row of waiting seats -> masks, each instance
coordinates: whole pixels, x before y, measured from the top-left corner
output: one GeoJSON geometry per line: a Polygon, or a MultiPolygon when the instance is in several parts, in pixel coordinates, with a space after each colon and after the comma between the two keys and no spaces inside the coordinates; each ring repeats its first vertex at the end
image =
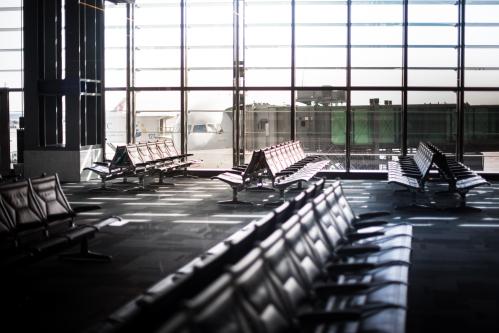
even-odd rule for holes
{"type": "Polygon", "coordinates": [[[435,160],[435,154],[433,150],[428,147],[425,143],[420,142],[414,156],[399,156],[398,161],[388,161],[388,182],[398,184],[410,189],[421,191],[425,189],[425,185],[429,178],[431,169],[435,160]]]}
{"type": "Polygon", "coordinates": [[[172,140],[166,139],[153,142],[117,146],[112,160],[105,162],[96,162],[90,167],[86,167],[85,169],[98,175],[101,181],[101,185],[100,190],[115,190],[106,185],[107,181],[112,179],[121,178],[126,182],[127,178],[132,177],[138,177],[140,186],[138,190],[145,190],[145,185],[144,181],[147,176],[159,176],[159,185],[168,185],[163,181],[166,176],[172,176],[181,172],[185,174],[190,166],[201,163],[201,160],[186,159],[194,154],[181,154],[175,146],[172,140]]]}
{"type": "Polygon", "coordinates": [[[57,252],[74,245],[80,244],[80,252],[73,254],[66,254],[61,257],[65,259],[109,261],[111,257],[89,251],[88,242],[103,227],[111,223],[119,221],[119,217],[110,217],[93,224],[77,224],[76,217],[79,212],[100,208],[95,206],[89,206],[79,209],[72,209],[62,189],[57,175],[29,179],[0,185],[0,266],[12,266],[26,263],[57,252]]]}
{"type": "Polygon", "coordinates": [[[460,208],[465,208],[466,204],[466,194],[472,189],[478,186],[487,185],[491,184],[481,176],[462,163],[457,161],[452,157],[445,154],[436,146],[429,142],[420,142],[414,156],[400,156],[398,161],[388,161],[388,182],[401,185],[413,191],[424,191],[426,182],[430,179],[430,172],[434,166],[438,170],[439,178],[447,182],[449,186],[448,192],[453,193],[458,193],[461,199],[460,208]]]}
{"type": "Polygon", "coordinates": [[[490,183],[481,176],[461,162],[457,161],[452,157],[445,154],[435,145],[428,141],[427,145],[435,154],[435,165],[438,170],[441,178],[448,182],[449,188],[449,192],[454,192],[459,194],[461,199],[460,207],[464,208],[466,205],[466,194],[473,188],[484,185],[490,185],[490,183]]]}
{"type": "Polygon", "coordinates": [[[329,160],[317,155],[311,156],[306,156],[299,141],[294,142],[290,141],[275,146],[253,151],[249,164],[242,167],[237,167],[232,170],[222,173],[211,178],[220,180],[227,184],[232,188],[233,194],[232,200],[218,202],[221,204],[249,204],[246,202],[240,201],[237,197],[239,191],[262,183],[262,178],[270,179],[273,188],[278,189],[282,200],[285,189],[295,184],[300,188],[303,182],[308,182],[313,178],[331,162],[329,160]]]}
{"type": "Polygon", "coordinates": [[[215,332],[219,333],[302,332],[376,332],[405,332],[408,279],[408,272],[411,256],[412,226],[401,223],[396,225],[372,219],[386,214],[382,212],[356,216],[349,204],[339,181],[328,187],[322,180],[303,191],[291,201],[286,202],[261,219],[254,221],[174,273],[158,283],[112,314],[107,320],[92,328],[90,332],[145,332],[166,333],[215,332]]]}

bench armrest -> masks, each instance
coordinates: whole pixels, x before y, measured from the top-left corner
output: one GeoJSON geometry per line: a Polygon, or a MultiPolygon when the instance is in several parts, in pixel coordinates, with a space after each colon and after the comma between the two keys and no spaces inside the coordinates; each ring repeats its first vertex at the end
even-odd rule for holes
{"type": "Polygon", "coordinates": [[[97,205],[87,205],[85,206],[80,206],[72,208],[74,213],[76,214],[76,215],[80,213],[85,212],[101,209],[101,207],[97,205]]]}
{"type": "Polygon", "coordinates": [[[337,254],[341,256],[349,256],[362,254],[366,254],[380,251],[381,250],[380,246],[376,245],[348,245],[342,247],[336,251],[337,254]]]}
{"type": "Polygon", "coordinates": [[[383,226],[389,223],[386,221],[378,220],[374,220],[372,221],[356,221],[353,225],[357,230],[365,228],[380,226],[383,226]]]}
{"type": "Polygon", "coordinates": [[[380,211],[376,212],[371,212],[363,213],[356,216],[357,220],[363,220],[372,218],[377,217],[386,216],[391,214],[390,212],[386,211],[380,211]]]}
{"type": "Polygon", "coordinates": [[[368,271],[376,268],[376,265],[372,263],[332,263],[327,265],[326,264],[326,269],[329,273],[336,274],[342,274],[350,272],[368,271]]]}
{"type": "Polygon", "coordinates": [[[333,323],[340,321],[351,321],[360,319],[362,314],[361,311],[351,310],[337,310],[335,311],[314,311],[301,313],[298,315],[298,319],[301,325],[305,326],[309,326],[311,325],[316,326],[320,324],[332,322],[333,323]]]}
{"type": "Polygon", "coordinates": [[[357,233],[356,232],[348,234],[348,238],[353,241],[362,239],[374,237],[379,236],[383,236],[384,234],[385,233],[381,231],[377,231],[375,232],[357,233]]]}

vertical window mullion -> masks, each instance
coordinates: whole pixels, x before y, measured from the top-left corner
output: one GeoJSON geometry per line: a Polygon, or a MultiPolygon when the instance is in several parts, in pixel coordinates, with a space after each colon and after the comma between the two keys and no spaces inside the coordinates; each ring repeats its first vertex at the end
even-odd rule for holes
{"type": "Polygon", "coordinates": [[[408,136],[407,129],[407,119],[408,105],[407,98],[408,76],[408,0],[404,0],[403,7],[403,52],[402,67],[403,65],[402,74],[402,106],[401,104],[402,112],[401,124],[402,144],[402,154],[403,156],[407,155],[407,140],[408,136]]]}
{"type": "Polygon", "coordinates": [[[180,126],[181,148],[181,153],[184,154],[187,152],[187,102],[186,79],[186,15],[185,0],[180,0],[180,13],[181,17],[180,22],[180,86],[180,126]]]}
{"type": "Polygon", "coordinates": [[[352,125],[351,102],[351,10],[352,0],[347,0],[347,55],[346,90],[346,131],[345,129],[346,137],[345,143],[346,145],[346,153],[345,168],[346,172],[350,172],[351,160],[351,132],[352,125]]]}
{"type": "Polygon", "coordinates": [[[465,52],[465,0],[458,1],[459,8],[458,25],[458,66],[457,99],[457,116],[458,124],[457,122],[456,155],[456,159],[462,162],[464,153],[464,88],[465,84],[464,80],[465,68],[465,58],[464,60],[465,52]]]}
{"type": "Polygon", "coordinates": [[[296,4],[295,0],[291,0],[291,53],[291,106],[290,115],[291,119],[290,128],[290,140],[296,140],[296,114],[295,95],[296,89],[295,84],[296,50],[296,4]]]}

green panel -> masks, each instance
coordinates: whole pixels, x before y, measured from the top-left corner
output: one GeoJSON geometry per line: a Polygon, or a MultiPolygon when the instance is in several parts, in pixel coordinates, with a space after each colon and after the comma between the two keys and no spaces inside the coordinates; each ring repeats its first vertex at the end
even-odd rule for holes
{"type": "Polygon", "coordinates": [[[377,137],[378,143],[394,143],[396,131],[396,126],[395,113],[390,111],[382,110],[375,115],[377,120],[378,130],[379,135],[377,137]]]}
{"type": "Polygon", "coordinates": [[[369,134],[370,134],[369,123],[369,111],[365,110],[353,110],[352,114],[353,118],[353,140],[352,144],[357,145],[368,144],[372,143],[372,139],[369,134]]]}
{"type": "Polygon", "coordinates": [[[346,141],[346,117],[345,110],[333,110],[331,113],[331,143],[335,145],[344,145],[346,141]]]}

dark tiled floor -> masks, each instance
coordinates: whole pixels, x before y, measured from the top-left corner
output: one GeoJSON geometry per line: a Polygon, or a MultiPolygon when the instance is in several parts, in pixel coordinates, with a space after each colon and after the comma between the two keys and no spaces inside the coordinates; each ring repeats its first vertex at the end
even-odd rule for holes
{"type": "MultiPolygon", "coordinates": [[[[113,262],[105,264],[61,262],[53,256],[15,272],[4,272],[5,281],[1,288],[2,320],[16,323],[18,331],[28,331],[36,327],[37,331],[64,332],[78,332],[102,319],[144,290],[252,220],[263,215],[271,209],[261,204],[270,194],[245,192],[241,193],[241,199],[259,203],[254,206],[225,207],[216,205],[216,201],[230,198],[230,192],[227,186],[217,181],[180,179],[175,187],[165,187],[154,193],[131,194],[117,193],[89,193],[88,188],[97,184],[65,184],[65,190],[74,206],[96,202],[104,209],[86,214],[85,218],[90,220],[114,214],[123,217],[123,222],[103,229],[90,243],[93,250],[113,255],[113,262]]],[[[411,203],[409,193],[394,193],[392,187],[381,181],[346,180],[343,185],[353,205],[359,212],[373,210],[393,210],[392,221],[406,221],[414,224],[415,236],[409,295],[408,332],[499,332],[498,314],[499,286],[499,184],[474,190],[469,195],[469,204],[483,207],[482,212],[461,213],[451,211],[421,210],[395,210],[394,204],[411,203]]],[[[447,196],[434,196],[440,206],[450,206],[456,202],[455,198],[447,196]]],[[[431,193],[445,188],[430,184],[431,193]]],[[[419,196],[417,201],[424,202],[425,196],[419,196]]]]}

